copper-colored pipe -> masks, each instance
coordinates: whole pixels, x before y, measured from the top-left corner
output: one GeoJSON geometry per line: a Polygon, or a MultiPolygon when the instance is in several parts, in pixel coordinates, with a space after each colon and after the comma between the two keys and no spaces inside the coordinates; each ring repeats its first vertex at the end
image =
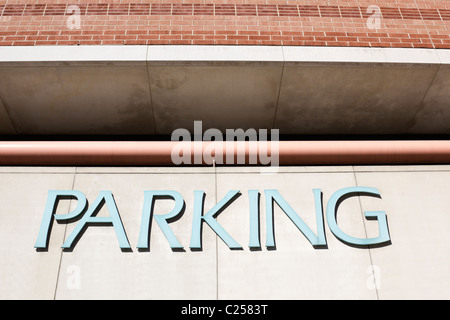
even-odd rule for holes
{"type": "MultiPolygon", "coordinates": [[[[259,153],[259,149],[266,151],[266,145],[260,143],[240,142],[182,142],[168,141],[19,141],[0,142],[0,165],[157,165],[174,166],[171,155],[174,146],[191,152],[191,164],[199,164],[194,162],[194,155],[204,155],[206,151],[210,154],[212,149],[223,152],[223,164],[237,164],[237,156],[245,153],[247,165],[251,156],[256,156],[257,164],[261,164],[259,153]],[[226,153],[230,154],[230,149],[235,156],[233,163],[226,161],[226,153]],[[245,148],[241,149],[239,144],[243,144],[245,148]]],[[[278,154],[278,164],[285,165],[382,164],[409,164],[450,163],[450,141],[426,141],[293,141],[267,142],[269,151],[273,147],[274,157],[278,154]]],[[[277,158],[272,158],[272,166],[277,158]]],[[[208,164],[203,161],[203,165],[208,164]]]]}

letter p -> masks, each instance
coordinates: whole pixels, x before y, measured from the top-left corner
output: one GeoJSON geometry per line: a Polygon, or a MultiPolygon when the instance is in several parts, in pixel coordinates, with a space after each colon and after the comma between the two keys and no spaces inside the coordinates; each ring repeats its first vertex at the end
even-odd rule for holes
{"type": "Polygon", "coordinates": [[[47,201],[39,232],[37,240],[35,244],[35,248],[39,249],[43,249],[47,248],[50,229],[51,224],[53,217],[57,220],[69,220],[74,218],[78,216],[86,210],[87,204],[87,200],[85,196],[82,192],[73,190],[49,190],[47,201]],[[59,198],[76,198],[78,201],[76,208],[71,212],[67,214],[63,215],[57,215],[53,213],[57,210],[56,209],[59,198]]]}

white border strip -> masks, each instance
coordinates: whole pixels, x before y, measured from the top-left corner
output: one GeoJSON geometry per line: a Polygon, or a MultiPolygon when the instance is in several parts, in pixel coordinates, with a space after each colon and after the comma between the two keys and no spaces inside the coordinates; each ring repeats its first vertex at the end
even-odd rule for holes
{"type": "Polygon", "coordinates": [[[376,48],[354,47],[284,47],[283,49],[286,62],[313,62],[354,63],[375,63],[426,64],[440,64],[439,57],[435,49],[393,48],[376,48]]]}
{"type": "Polygon", "coordinates": [[[74,61],[91,62],[124,61],[146,61],[147,50],[147,46],[125,46],[120,46],[21,46],[0,47],[0,62],[70,62],[74,61]]]}
{"type": "Polygon", "coordinates": [[[391,48],[334,47],[271,46],[207,46],[185,45],[157,45],[153,46],[143,45],[121,45],[117,46],[93,45],[91,46],[10,46],[0,47],[0,63],[26,63],[53,62],[183,62],[246,62],[307,63],[374,63],[417,64],[450,64],[450,49],[391,48]]]}

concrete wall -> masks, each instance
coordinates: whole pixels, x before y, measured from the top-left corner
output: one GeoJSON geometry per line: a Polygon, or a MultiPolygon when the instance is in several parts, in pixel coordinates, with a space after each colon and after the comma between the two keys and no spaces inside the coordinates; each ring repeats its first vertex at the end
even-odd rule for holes
{"type": "MultiPolygon", "coordinates": [[[[0,204],[0,299],[52,299],[146,298],[151,299],[444,299],[450,298],[450,237],[448,232],[450,199],[447,194],[450,187],[450,166],[385,166],[381,167],[342,166],[338,167],[281,167],[276,174],[261,174],[259,168],[240,167],[198,168],[176,168],[0,167],[0,204]],[[311,229],[316,232],[313,187],[322,189],[324,210],[331,195],[339,189],[353,186],[377,187],[382,199],[364,196],[347,198],[338,208],[338,223],[342,230],[355,237],[376,237],[379,223],[363,219],[362,211],[386,211],[391,239],[391,245],[375,248],[356,248],[339,241],[330,231],[325,219],[327,248],[315,249],[276,204],[274,214],[276,247],[269,250],[265,247],[265,222],[264,189],[277,189],[311,229]],[[90,225],[71,251],[62,251],[61,246],[77,223],[53,223],[48,250],[38,251],[34,248],[46,203],[48,190],[81,190],[92,204],[100,190],[109,190],[113,193],[132,251],[121,252],[113,227],[90,225]],[[186,207],[182,218],[169,224],[185,250],[173,252],[156,222],[152,223],[149,251],[138,251],[136,247],[141,223],[144,190],[177,190],[184,198],[186,207]],[[240,190],[241,195],[217,216],[217,221],[242,246],[243,250],[230,250],[207,224],[203,224],[203,246],[201,251],[189,250],[193,214],[194,190],[205,190],[205,211],[210,209],[230,190],[240,190]],[[260,191],[261,250],[249,250],[249,193],[250,189],[260,191]]],[[[76,200],[60,200],[55,214],[65,214],[75,208],[76,200]]],[[[169,200],[157,200],[154,213],[167,213],[174,204],[169,200]]],[[[109,216],[104,206],[97,214],[109,216]]]]}
{"type": "Polygon", "coordinates": [[[223,130],[230,128],[280,129],[280,134],[450,134],[448,106],[450,74],[450,50],[440,49],[305,47],[263,46],[38,46],[34,47],[4,47],[0,52],[0,134],[61,134],[70,135],[171,134],[175,129],[182,128],[192,130],[194,121],[201,120],[204,128],[217,128],[223,130]]]}

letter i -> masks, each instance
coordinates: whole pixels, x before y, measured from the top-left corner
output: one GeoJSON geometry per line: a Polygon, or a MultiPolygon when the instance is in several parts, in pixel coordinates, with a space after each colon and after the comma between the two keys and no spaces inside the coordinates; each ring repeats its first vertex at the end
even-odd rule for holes
{"type": "Polygon", "coordinates": [[[250,217],[250,233],[249,248],[261,248],[260,242],[259,213],[259,201],[260,195],[258,190],[248,190],[249,195],[250,217]]]}

